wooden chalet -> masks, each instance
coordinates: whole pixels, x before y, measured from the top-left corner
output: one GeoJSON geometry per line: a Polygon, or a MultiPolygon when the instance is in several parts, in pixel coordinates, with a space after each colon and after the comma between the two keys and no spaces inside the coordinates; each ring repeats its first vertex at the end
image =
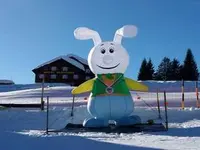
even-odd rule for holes
{"type": "Polygon", "coordinates": [[[53,59],[40,65],[32,70],[35,74],[35,82],[38,83],[44,82],[45,83],[64,83],[68,84],[72,86],[76,86],[96,76],[90,71],[87,61],[88,60],[86,60],[76,55],[71,54],[64,56],[60,56],[53,59]]]}

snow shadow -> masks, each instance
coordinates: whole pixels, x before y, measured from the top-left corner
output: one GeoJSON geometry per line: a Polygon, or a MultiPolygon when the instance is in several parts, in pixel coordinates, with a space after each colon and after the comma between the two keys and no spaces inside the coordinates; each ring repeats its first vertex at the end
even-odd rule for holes
{"type": "Polygon", "coordinates": [[[184,123],[185,125],[190,124],[192,127],[193,125],[192,126],[193,123],[192,122],[194,121],[198,123],[198,122],[200,119],[200,114],[199,116],[200,110],[200,109],[194,108],[185,108],[185,110],[177,109],[169,109],[168,112],[168,117],[169,123],[184,123]]]}
{"type": "Polygon", "coordinates": [[[164,132],[153,132],[149,134],[156,135],[168,136],[181,137],[200,137],[200,131],[199,133],[200,127],[194,127],[192,128],[170,128],[168,131],[164,132]]]}
{"type": "Polygon", "coordinates": [[[61,150],[65,149],[70,150],[83,150],[81,149],[88,150],[92,149],[99,150],[106,149],[113,150],[111,149],[118,150],[145,150],[156,150],[155,148],[141,147],[124,145],[111,143],[104,142],[93,140],[78,136],[66,136],[40,137],[36,136],[36,137],[26,135],[22,135],[14,133],[6,133],[8,134],[3,134],[4,141],[10,141],[8,142],[13,144],[9,144],[5,142],[1,142],[1,148],[6,149],[13,150],[17,149],[22,150],[34,150],[38,149],[38,150],[42,149],[55,150],[61,150]]]}

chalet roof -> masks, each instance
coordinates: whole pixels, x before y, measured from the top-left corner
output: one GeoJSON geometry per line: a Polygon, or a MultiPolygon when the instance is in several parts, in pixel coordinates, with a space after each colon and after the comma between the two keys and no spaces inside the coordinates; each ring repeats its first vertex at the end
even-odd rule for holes
{"type": "Polygon", "coordinates": [[[11,80],[4,80],[0,79],[0,84],[13,84],[15,83],[11,80]]]}
{"type": "Polygon", "coordinates": [[[85,59],[79,56],[72,54],[68,54],[67,56],[71,58],[75,58],[76,59],[82,63],[86,65],[88,65],[88,61],[85,59]]]}
{"type": "Polygon", "coordinates": [[[34,69],[34,70],[49,64],[55,61],[62,59],[68,62],[84,71],[85,71],[84,65],[88,65],[87,60],[85,60],[85,59],[73,54],[68,54],[70,55],[65,55],[57,57],[38,66],[35,68],[34,69]]]}

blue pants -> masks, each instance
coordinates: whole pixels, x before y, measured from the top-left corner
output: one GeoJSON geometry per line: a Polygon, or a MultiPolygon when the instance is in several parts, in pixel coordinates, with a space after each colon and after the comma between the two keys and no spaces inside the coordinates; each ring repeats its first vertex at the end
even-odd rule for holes
{"type": "Polygon", "coordinates": [[[97,127],[108,126],[109,119],[114,121],[119,125],[128,125],[142,122],[138,116],[130,116],[132,113],[134,109],[134,104],[133,100],[131,96],[98,96],[96,97],[90,97],[88,103],[87,108],[89,113],[91,114],[92,118],[86,119],[83,124],[86,127],[97,127]]]}

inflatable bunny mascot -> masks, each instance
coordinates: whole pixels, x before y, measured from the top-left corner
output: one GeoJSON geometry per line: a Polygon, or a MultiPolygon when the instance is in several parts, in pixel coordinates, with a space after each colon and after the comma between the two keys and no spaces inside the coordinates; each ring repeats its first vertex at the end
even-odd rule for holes
{"type": "Polygon", "coordinates": [[[132,25],[126,25],[116,31],[113,41],[102,42],[100,37],[97,32],[87,28],[83,27],[78,28],[74,31],[74,35],[77,39],[84,40],[92,39],[94,43],[94,47],[90,51],[88,57],[88,63],[91,70],[95,75],[95,78],[87,81],[72,90],[73,95],[82,93],[87,92],[91,92],[88,101],[87,108],[92,118],[85,119],[83,123],[83,127],[105,127],[109,126],[109,121],[114,121],[116,125],[120,126],[127,125],[133,125],[142,121],[139,116],[132,115],[134,108],[134,103],[131,95],[129,90],[140,91],[147,91],[148,87],[133,80],[128,78],[124,77],[124,73],[126,70],[129,63],[129,56],[125,48],[121,45],[122,37],[132,37],[136,36],[137,32],[137,28],[132,25]]]}

